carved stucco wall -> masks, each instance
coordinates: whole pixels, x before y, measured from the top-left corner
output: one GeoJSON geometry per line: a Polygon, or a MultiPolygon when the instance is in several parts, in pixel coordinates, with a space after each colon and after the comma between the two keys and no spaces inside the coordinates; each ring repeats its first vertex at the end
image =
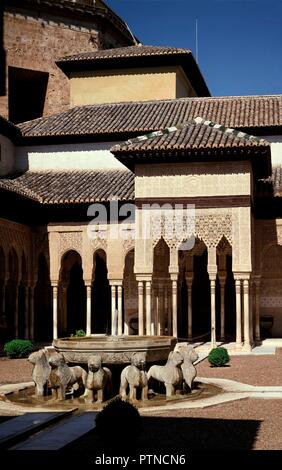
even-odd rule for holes
{"type": "Polygon", "coordinates": [[[274,320],[272,334],[277,337],[282,335],[282,220],[279,219],[275,220],[259,220],[255,221],[255,274],[261,276],[260,293],[260,315],[266,314],[273,316],[274,320]]]}
{"type": "Polygon", "coordinates": [[[10,250],[14,249],[16,253],[18,259],[19,265],[19,273],[21,273],[21,265],[22,253],[25,257],[27,262],[27,271],[29,280],[31,280],[31,274],[33,270],[32,261],[32,237],[30,228],[20,224],[10,221],[4,219],[0,219],[0,246],[2,247],[5,258],[5,270],[6,280],[8,277],[8,258],[10,250]]]}
{"type": "Polygon", "coordinates": [[[228,195],[226,196],[239,195],[251,195],[251,171],[250,162],[232,162],[208,163],[202,164],[192,163],[186,164],[164,164],[136,165],[135,190],[135,198],[156,197],[167,197],[169,201],[171,197],[211,196],[228,195]]]}
{"type": "MultiPolygon", "coordinates": [[[[232,247],[233,272],[252,272],[251,244],[251,211],[249,207],[236,207],[234,208],[224,208],[196,209],[194,229],[188,226],[188,236],[192,233],[195,237],[203,241],[210,251],[216,248],[222,238],[225,237],[232,247]]],[[[136,210],[136,229],[138,234],[144,233],[144,228],[147,232],[144,237],[140,237],[136,240],[135,261],[135,272],[138,273],[148,274],[152,272],[153,266],[153,249],[160,238],[164,239],[170,248],[171,254],[188,237],[182,236],[177,237],[177,235],[173,233],[170,239],[166,236],[165,222],[165,218],[160,218],[160,211],[151,209],[145,210],[136,210]],[[147,228],[151,225],[151,231],[147,228]],[[155,229],[157,233],[155,236],[155,229]]],[[[172,258],[170,263],[172,266],[172,258]]]]}
{"type": "Polygon", "coordinates": [[[114,224],[110,225],[99,225],[99,231],[95,232],[95,238],[90,238],[88,234],[88,224],[80,225],[69,224],[61,225],[49,224],[48,231],[50,255],[50,274],[51,280],[55,285],[58,281],[62,258],[66,252],[73,250],[79,253],[82,260],[83,277],[86,283],[91,283],[93,270],[93,256],[96,251],[100,249],[105,251],[107,258],[108,280],[122,280],[126,253],[134,247],[134,232],[131,225],[114,224]]]}

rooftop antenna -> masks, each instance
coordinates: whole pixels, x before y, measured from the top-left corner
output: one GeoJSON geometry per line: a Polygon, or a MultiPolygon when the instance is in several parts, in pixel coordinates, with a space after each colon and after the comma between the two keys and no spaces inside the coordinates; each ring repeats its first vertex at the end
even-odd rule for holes
{"type": "Polygon", "coordinates": [[[196,44],[196,61],[198,65],[198,18],[196,18],[195,22],[196,24],[195,23],[195,28],[196,44]]]}
{"type": "Polygon", "coordinates": [[[133,40],[135,46],[136,45],[141,46],[142,44],[138,41],[137,40],[133,33],[132,32],[128,24],[125,21],[125,24],[133,40]]]}

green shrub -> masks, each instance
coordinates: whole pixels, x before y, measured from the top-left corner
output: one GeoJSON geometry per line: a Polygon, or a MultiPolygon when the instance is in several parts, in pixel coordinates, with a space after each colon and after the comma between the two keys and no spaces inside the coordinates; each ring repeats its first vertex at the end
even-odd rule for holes
{"type": "Polygon", "coordinates": [[[124,444],[128,445],[136,440],[142,430],[142,420],[137,408],[130,403],[121,399],[119,396],[110,401],[96,417],[96,431],[99,436],[106,444],[111,445],[115,444],[119,445],[124,444]]]}
{"type": "Polygon", "coordinates": [[[8,357],[13,358],[23,358],[28,356],[33,350],[33,344],[31,340],[14,339],[4,345],[4,351],[8,357]]]}
{"type": "Polygon", "coordinates": [[[208,356],[209,363],[213,366],[220,367],[226,365],[230,360],[230,358],[227,349],[223,347],[219,347],[211,350],[208,356]]]}
{"type": "Polygon", "coordinates": [[[71,337],[82,337],[86,336],[86,332],[82,329],[78,329],[80,330],[76,330],[75,334],[71,334],[71,337]]]}

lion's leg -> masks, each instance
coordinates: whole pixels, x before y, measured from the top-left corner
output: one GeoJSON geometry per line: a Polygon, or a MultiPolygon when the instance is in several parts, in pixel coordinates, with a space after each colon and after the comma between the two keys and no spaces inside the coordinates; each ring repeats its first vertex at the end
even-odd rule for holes
{"type": "Polygon", "coordinates": [[[103,401],[103,389],[99,389],[97,392],[97,403],[102,403],[103,401]]]}
{"type": "Polygon", "coordinates": [[[127,397],[127,390],[128,384],[127,380],[123,377],[121,377],[121,380],[119,393],[121,397],[121,398],[126,399],[127,397]]]}
{"type": "Polygon", "coordinates": [[[148,400],[148,385],[147,385],[142,388],[142,392],[141,397],[142,401],[148,400]]]}
{"type": "Polygon", "coordinates": [[[94,390],[92,389],[86,389],[87,393],[87,395],[85,395],[86,401],[90,403],[93,403],[94,401],[94,390]]]}
{"type": "Polygon", "coordinates": [[[66,389],[64,385],[60,385],[60,387],[58,389],[58,396],[59,400],[65,400],[65,395],[66,389]]]}
{"type": "Polygon", "coordinates": [[[56,400],[58,399],[58,389],[56,388],[52,388],[52,398],[56,400]]]}
{"type": "Polygon", "coordinates": [[[129,399],[134,402],[137,401],[136,394],[137,396],[137,388],[131,384],[129,386],[129,399]]]}
{"type": "Polygon", "coordinates": [[[166,397],[170,397],[174,395],[175,393],[174,386],[171,384],[165,383],[166,393],[166,397]]]}

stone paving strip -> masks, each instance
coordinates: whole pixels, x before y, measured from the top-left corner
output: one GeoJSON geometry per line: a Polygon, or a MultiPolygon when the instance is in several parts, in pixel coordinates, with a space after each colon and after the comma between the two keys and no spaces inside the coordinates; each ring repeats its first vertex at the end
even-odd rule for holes
{"type": "Polygon", "coordinates": [[[9,450],[58,450],[90,431],[94,429],[97,412],[85,412],[82,414],[69,418],[47,430],[41,433],[31,437],[24,442],[10,448],[9,450]]]}
{"type": "Polygon", "coordinates": [[[68,415],[70,411],[63,411],[59,412],[49,412],[43,413],[37,412],[24,414],[11,419],[1,424],[0,429],[0,448],[7,447],[14,444],[17,440],[27,438],[31,434],[40,430],[60,419],[68,415]]]}
{"type": "Polygon", "coordinates": [[[205,408],[207,407],[247,398],[278,399],[282,399],[282,386],[254,386],[226,379],[210,378],[197,377],[196,381],[203,383],[214,385],[222,388],[222,392],[212,397],[200,399],[193,401],[182,401],[178,403],[170,403],[168,402],[163,406],[142,408],[142,414],[145,413],[155,411],[163,411],[181,409],[205,408]]]}

